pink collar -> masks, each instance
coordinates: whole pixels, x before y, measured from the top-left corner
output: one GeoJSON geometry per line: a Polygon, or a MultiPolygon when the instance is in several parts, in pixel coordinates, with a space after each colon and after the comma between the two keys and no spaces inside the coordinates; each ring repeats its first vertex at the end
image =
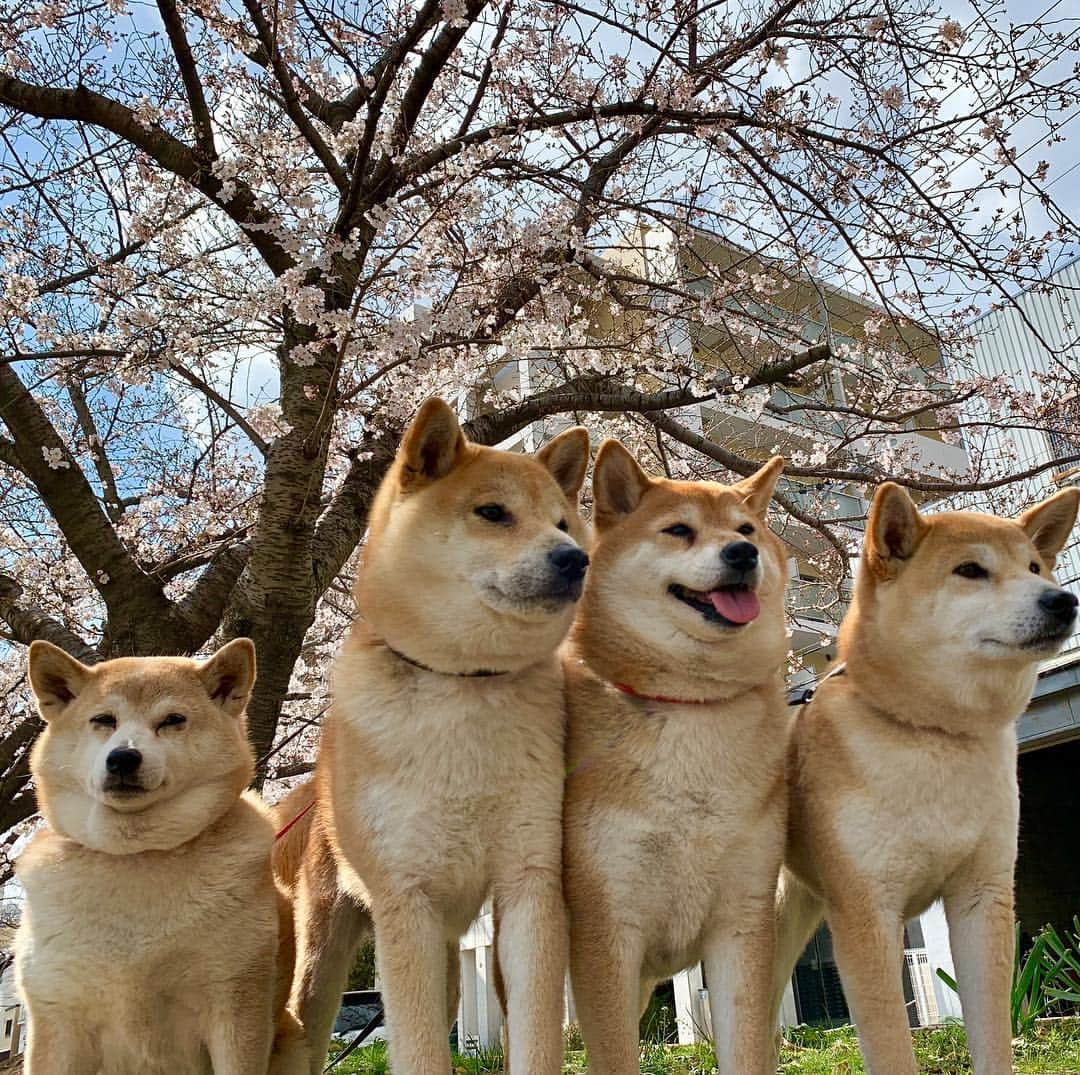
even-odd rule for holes
{"type": "Polygon", "coordinates": [[[613,687],[623,693],[645,700],[664,703],[687,705],[705,705],[714,704],[719,700],[713,699],[684,699],[660,695],[650,695],[639,692],[627,684],[616,682],[611,682],[613,687]]]}

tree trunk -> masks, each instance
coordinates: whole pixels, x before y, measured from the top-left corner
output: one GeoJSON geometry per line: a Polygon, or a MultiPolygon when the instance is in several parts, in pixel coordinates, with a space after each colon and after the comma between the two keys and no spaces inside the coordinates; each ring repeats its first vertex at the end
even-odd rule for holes
{"type": "Polygon", "coordinates": [[[238,584],[235,601],[225,621],[226,635],[247,634],[256,644],[258,668],[256,682],[248,708],[249,732],[260,764],[256,782],[261,785],[266,773],[265,757],[272,747],[282,706],[306,633],[313,622],[318,599],[313,551],[316,524],[319,518],[334,400],[337,353],[325,346],[311,365],[293,361],[294,348],[312,342],[310,330],[288,318],[279,356],[283,416],[290,429],[271,443],[266,458],[265,478],[250,558],[238,584]]]}

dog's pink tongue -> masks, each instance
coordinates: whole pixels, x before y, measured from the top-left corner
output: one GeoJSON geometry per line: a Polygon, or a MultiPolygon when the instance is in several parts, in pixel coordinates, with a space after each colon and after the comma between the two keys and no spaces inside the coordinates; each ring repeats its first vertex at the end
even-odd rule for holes
{"type": "Polygon", "coordinates": [[[749,590],[713,590],[707,595],[717,613],[732,623],[745,624],[757,618],[760,612],[760,603],[756,593],[749,590]]]}

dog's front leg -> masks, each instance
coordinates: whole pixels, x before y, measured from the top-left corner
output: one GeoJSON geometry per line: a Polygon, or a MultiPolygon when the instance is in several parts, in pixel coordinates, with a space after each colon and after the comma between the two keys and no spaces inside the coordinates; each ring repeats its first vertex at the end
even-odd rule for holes
{"type": "Polygon", "coordinates": [[[31,1002],[28,1006],[29,1041],[25,1058],[25,1075],[97,1075],[101,1064],[99,1049],[93,1039],[79,1028],[79,1014],[74,1012],[61,1015],[43,1011],[31,1002]]]}
{"type": "Polygon", "coordinates": [[[989,879],[976,880],[978,869],[966,870],[951,881],[946,891],[944,902],[964,1019],[975,1075],[1009,1075],[1013,1070],[1009,1003],[1014,954],[1012,867],[1007,872],[989,873],[989,879]]]}
{"type": "Polygon", "coordinates": [[[494,896],[497,931],[497,955],[505,996],[509,1058],[515,1072],[524,1075],[557,1075],[562,1071],[563,1057],[562,1015],[567,958],[567,925],[560,877],[558,871],[534,868],[508,884],[505,880],[496,884],[494,896]]]}
{"type": "Polygon", "coordinates": [[[852,892],[844,905],[830,905],[827,914],[843,988],[857,1031],[861,1050],[870,1075],[918,1075],[903,990],[903,920],[899,911],[890,912],[867,891],[852,892]]]}
{"type": "Polygon", "coordinates": [[[272,984],[272,965],[268,962],[250,971],[250,976],[234,983],[225,995],[215,999],[208,998],[209,1025],[205,1027],[204,1036],[214,1075],[266,1075],[269,1067],[274,1038],[272,984]]]}
{"type": "Polygon", "coordinates": [[[717,927],[706,941],[704,961],[718,1070],[723,1075],[765,1075],[771,1069],[773,1054],[773,1029],[770,1025],[771,993],[775,947],[775,910],[772,899],[757,904],[745,902],[738,920],[717,927]]]}
{"type": "Polygon", "coordinates": [[[642,980],[643,940],[609,917],[602,903],[583,901],[580,911],[571,915],[570,944],[571,979],[575,1006],[588,1053],[590,1075],[636,1075],[639,1070],[639,1019],[647,998],[642,980]]]}
{"type": "Polygon", "coordinates": [[[450,1075],[450,1061],[446,1016],[449,988],[447,978],[447,926],[421,893],[412,893],[394,898],[374,898],[372,907],[375,929],[376,954],[387,1026],[393,1075],[450,1075]]]}

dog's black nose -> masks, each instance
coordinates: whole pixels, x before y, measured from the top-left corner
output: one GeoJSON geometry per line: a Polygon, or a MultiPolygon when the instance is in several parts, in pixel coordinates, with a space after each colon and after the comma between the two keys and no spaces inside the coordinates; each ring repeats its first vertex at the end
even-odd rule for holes
{"type": "Polygon", "coordinates": [[[1061,623],[1068,623],[1075,619],[1077,614],[1078,598],[1069,591],[1058,589],[1051,589],[1043,592],[1038,599],[1038,604],[1043,610],[1061,623]]]}
{"type": "Polygon", "coordinates": [[[142,761],[142,753],[136,749],[125,747],[118,747],[109,752],[106,759],[106,768],[109,774],[121,777],[132,776],[139,768],[142,761]]]}
{"type": "Polygon", "coordinates": [[[579,580],[584,577],[589,561],[588,555],[581,549],[576,546],[568,544],[562,544],[551,550],[547,557],[562,577],[569,581],[579,580]]]}
{"type": "Polygon", "coordinates": [[[759,557],[758,549],[753,543],[746,541],[737,541],[729,544],[721,550],[721,557],[729,566],[737,570],[748,572],[752,570],[757,566],[759,557]]]}

